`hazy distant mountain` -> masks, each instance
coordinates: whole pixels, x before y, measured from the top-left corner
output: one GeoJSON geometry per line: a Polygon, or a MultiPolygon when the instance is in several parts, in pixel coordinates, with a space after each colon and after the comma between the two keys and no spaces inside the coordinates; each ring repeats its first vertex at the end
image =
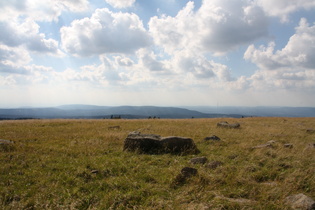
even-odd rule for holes
{"type": "Polygon", "coordinates": [[[186,107],[182,107],[192,110],[194,110],[205,113],[220,114],[231,114],[231,113],[239,115],[250,116],[260,116],[281,117],[315,117],[315,107],[265,107],[261,106],[257,107],[225,107],[203,106],[188,106],[186,107]]]}
{"type": "Polygon", "coordinates": [[[207,107],[203,106],[185,107],[177,108],[179,107],[167,107],[145,106],[119,106],[115,107],[105,106],[83,105],[64,105],[62,106],[47,108],[26,108],[4,109],[0,109],[0,119],[21,119],[38,118],[42,119],[67,118],[79,118],[96,119],[109,118],[112,116],[128,119],[138,119],[151,117],[168,118],[213,118],[228,117],[239,118],[243,116],[268,116],[291,117],[315,117],[315,108],[307,107],[228,107],[207,107]]]}
{"type": "Polygon", "coordinates": [[[169,118],[203,118],[226,117],[241,117],[240,115],[216,114],[207,114],[197,111],[187,109],[183,108],[167,107],[143,106],[124,106],[112,107],[104,106],[82,105],[65,105],[56,107],[48,108],[29,108],[7,109],[0,109],[0,118],[3,119],[46,118],[50,119],[57,118],[93,118],[91,119],[109,118],[112,116],[120,116],[121,118],[132,119],[146,118],[150,117],[169,118]]]}

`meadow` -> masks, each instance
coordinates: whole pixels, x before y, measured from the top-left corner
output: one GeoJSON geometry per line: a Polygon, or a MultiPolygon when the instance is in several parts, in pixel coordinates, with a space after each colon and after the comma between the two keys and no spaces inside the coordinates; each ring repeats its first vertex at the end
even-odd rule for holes
{"type": "Polygon", "coordinates": [[[34,120],[0,121],[0,139],[15,141],[11,146],[0,147],[0,209],[289,209],[284,201],[286,197],[300,192],[315,199],[315,149],[307,145],[315,143],[315,132],[307,132],[307,129],[315,129],[315,118],[252,118],[234,119],[180,119],[108,120],[34,120]],[[131,131],[136,131],[164,136],[181,136],[193,139],[201,153],[193,155],[174,155],[170,154],[150,155],[123,151],[124,140],[131,131]],[[198,174],[191,177],[179,186],[171,186],[175,178],[185,166],[198,169],[198,174]],[[190,159],[204,156],[210,161],[219,161],[223,164],[215,168],[209,168],[202,164],[191,164],[190,159]],[[218,128],[216,124],[221,121],[237,122],[241,125],[239,129],[218,128]],[[220,141],[204,141],[205,137],[214,135],[221,137],[220,141]],[[253,149],[254,146],[265,144],[273,139],[272,146],[253,149]],[[285,147],[285,143],[292,146],[285,147]]]}

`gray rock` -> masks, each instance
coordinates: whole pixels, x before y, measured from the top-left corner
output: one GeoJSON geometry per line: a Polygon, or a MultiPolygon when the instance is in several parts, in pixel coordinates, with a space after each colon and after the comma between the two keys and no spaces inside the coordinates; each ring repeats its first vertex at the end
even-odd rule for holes
{"type": "Polygon", "coordinates": [[[91,173],[94,174],[98,174],[100,172],[97,170],[91,170],[91,173]]]}
{"type": "Polygon", "coordinates": [[[292,195],[285,198],[285,203],[293,209],[306,210],[315,210],[315,201],[311,198],[301,193],[300,194],[292,195]]]}
{"type": "Polygon", "coordinates": [[[168,153],[177,154],[197,154],[201,152],[197,149],[197,148],[194,142],[191,138],[180,137],[174,136],[170,136],[172,137],[166,137],[162,138],[160,142],[162,146],[164,152],[168,153]]]}
{"type": "Polygon", "coordinates": [[[143,153],[150,154],[154,154],[159,153],[162,149],[161,145],[159,140],[156,140],[156,138],[144,137],[138,136],[132,137],[128,136],[125,140],[124,142],[124,146],[123,150],[126,151],[136,152],[141,154],[143,153]]]}
{"type": "Polygon", "coordinates": [[[284,144],[284,147],[287,148],[293,148],[293,144],[291,144],[287,143],[289,144],[284,144]]]}
{"type": "Polygon", "coordinates": [[[310,134],[311,134],[315,133],[315,129],[307,129],[306,132],[310,134]]]}
{"type": "Polygon", "coordinates": [[[0,145],[9,144],[14,144],[14,141],[8,140],[0,139],[0,145]]]}
{"type": "Polygon", "coordinates": [[[211,140],[216,141],[220,141],[221,140],[218,136],[214,135],[213,136],[207,137],[204,138],[204,141],[208,141],[211,140]]]}
{"type": "Polygon", "coordinates": [[[209,163],[205,166],[206,168],[215,169],[220,166],[224,164],[220,161],[213,161],[209,163]]]}
{"type": "Polygon", "coordinates": [[[157,140],[161,140],[161,136],[160,135],[152,134],[142,134],[141,132],[137,131],[132,131],[134,132],[130,132],[127,137],[128,139],[128,137],[131,138],[136,138],[138,137],[143,138],[148,138],[157,140]]]}
{"type": "Polygon", "coordinates": [[[228,122],[224,121],[217,123],[217,127],[226,128],[232,128],[237,129],[235,128],[240,128],[240,124],[238,123],[229,124],[228,122]]]}
{"type": "Polygon", "coordinates": [[[209,160],[205,157],[195,157],[197,158],[192,158],[190,161],[190,163],[195,164],[204,164],[209,160]]]}
{"type": "Polygon", "coordinates": [[[0,151],[7,152],[13,151],[15,149],[14,145],[14,141],[7,140],[1,139],[0,140],[0,151]]]}
{"type": "Polygon", "coordinates": [[[235,154],[231,154],[233,155],[229,155],[228,158],[232,160],[237,158],[239,156],[235,154]]]}
{"type": "Polygon", "coordinates": [[[277,142],[275,140],[271,140],[266,143],[272,144],[275,144],[277,142]]]}
{"type": "Polygon", "coordinates": [[[310,143],[312,144],[308,144],[304,150],[304,151],[311,150],[315,149],[315,143],[310,143]]]}
{"type": "Polygon", "coordinates": [[[114,126],[110,126],[109,125],[108,130],[119,130],[122,128],[118,125],[114,126]]]}
{"type": "Polygon", "coordinates": [[[175,188],[176,188],[184,184],[187,180],[189,178],[193,176],[197,175],[198,172],[197,169],[188,167],[184,167],[181,171],[180,174],[178,174],[172,182],[170,186],[170,187],[175,188]]]}
{"type": "Polygon", "coordinates": [[[192,176],[197,175],[198,172],[197,169],[189,167],[185,167],[181,170],[181,174],[187,178],[191,177],[192,176]]]}
{"type": "Polygon", "coordinates": [[[124,146],[123,151],[131,151],[140,153],[151,154],[161,154],[165,153],[178,154],[196,154],[200,152],[197,148],[193,140],[189,138],[174,136],[161,138],[161,136],[153,134],[142,134],[139,132],[131,132],[127,137],[124,142],[124,146]]]}
{"type": "Polygon", "coordinates": [[[265,148],[272,148],[273,147],[272,144],[268,143],[266,144],[264,144],[252,147],[252,149],[256,149],[265,148]]]}

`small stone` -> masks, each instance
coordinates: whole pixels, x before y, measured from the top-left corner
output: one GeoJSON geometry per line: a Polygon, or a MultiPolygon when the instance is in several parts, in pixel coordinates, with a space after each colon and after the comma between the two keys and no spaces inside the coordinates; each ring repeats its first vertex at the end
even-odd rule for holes
{"type": "Polygon", "coordinates": [[[288,169],[293,167],[292,166],[288,164],[284,163],[280,163],[279,166],[284,169],[288,169]]]}
{"type": "Polygon", "coordinates": [[[240,124],[238,123],[229,124],[228,122],[224,121],[217,123],[217,127],[228,128],[240,128],[240,124]]]}
{"type": "Polygon", "coordinates": [[[287,148],[293,148],[293,144],[284,144],[284,147],[287,148]]]}
{"type": "Polygon", "coordinates": [[[190,161],[190,163],[195,164],[205,164],[206,163],[208,159],[205,157],[195,157],[197,158],[192,158],[190,161]]]}
{"type": "Polygon", "coordinates": [[[272,148],[273,147],[272,144],[268,143],[266,144],[264,144],[252,147],[252,149],[256,149],[265,148],[272,148]]]}
{"type": "Polygon", "coordinates": [[[238,155],[234,154],[233,155],[229,155],[228,158],[232,160],[238,157],[238,155]]]}
{"type": "Polygon", "coordinates": [[[170,185],[171,188],[176,188],[184,184],[185,184],[186,180],[190,177],[196,175],[198,173],[197,169],[188,167],[184,167],[181,171],[182,172],[178,174],[175,178],[170,185]]]}
{"type": "Polygon", "coordinates": [[[14,141],[7,140],[1,139],[0,140],[0,153],[1,151],[5,152],[9,152],[14,150],[15,149],[14,145],[14,141]]]}
{"type": "Polygon", "coordinates": [[[0,139],[0,145],[9,144],[14,144],[14,142],[9,140],[0,139]]]}
{"type": "Polygon", "coordinates": [[[204,141],[208,141],[211,140],[216,141],[220,141],[221,140],[218,136],[214,135],[213,136],[207,137],[204,138],[204,141]]]}
{"type": "Polygon", "coordinates": [[[306,132],[310,134],[311,134],[315,133],[315,129],[307,129],[306,132]]]}
{"type": "Polygon", "coordinates": [[[185,177],[188,178],[197,174],[198,173],[197,169],[189,167],[185,167],[181,170],[181,174],[185,177]]]}
{"type": "Polygon", "coordinates": [[[303,150],[306,151],[315,149],[315,143],[310,143],[312,144],[308,144],[308,146],[303,150]]]}
{"type": "Polygon", "coordinates": [[[206,168],[215,169],[220,166],[224,164],[220,161],[213,161],[209,163],[205,166],[206,168]]]}
{"type": "Polygon", "coordinates": [[[97,170],[92,170],[91,172],[92,174],[96,174],[100,172],[97,170]]]}
{"type": "Polygon", "coordinates": [[[285,203],[293,209],[306,210],[314,210],[315,208],[315,201],[311,198],[301,193],[300,194],[292,195],[285,198],[285,203]]]}

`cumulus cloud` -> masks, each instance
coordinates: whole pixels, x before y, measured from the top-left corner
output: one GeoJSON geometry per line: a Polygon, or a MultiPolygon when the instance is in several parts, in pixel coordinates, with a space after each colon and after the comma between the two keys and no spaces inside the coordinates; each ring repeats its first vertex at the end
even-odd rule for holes
{"type": "Polygon", "coordinates": [[[130,13],[116,13],[112,12],[106,8],[102,9],[97,9],[91,17],[73,21],[69,27],[62,27],[60,31],[61,33],[62,47],[68,52],[75,55],[86,56],[108,53],[133,53],[138,49],[150,45],[151,41],[149,36],[143,26],[142,22],[136,14],[130,13]]]}
{"type": "Polygon", "coordinates": [[[266,13],[271,16],[275,16],[280,17],[282,22],[287,22],[289,19],[289,15],[299,10],[304,9],[308,10],[309,9],[315,8],[315,1],[311,0],[276,0],[278,1],[270,0],[257,0],[258,4],[259,5],[263,8],[266,13]]]}
{"type": "Polygon", "coordinates": [[[136,0],[105,0],[106,2],[115,8],[125,8],[130,7],[134,4],[136,0]]]}
{"type": "Polygon", "coordinates": [[[9,1],[0,1],[0,20],[15,19],[19,17],[26,17],[35,21],[57,21],[62,12],[63,11],[82,12],[88,9],[88,0],[44,0],[46,1],[40,0],[27,0],[23,1],[15,0],[11,0],[9,1]]]}
{"type": "Polygon", "coordinates": [[[0,26],[2,30],[0,34],[0,43],[4,44],[8,46],[13,47],[24,45],[28,50],[39,53],[46,53],[54,55],[62,55],[61,51],[59,50],[58,41],[51,39],[46,39],[44,34],[39,32],[39,25],[31,20],[27,20],[21,23],[13,20],[7,21],[0,21],[0,26]]]}
{"type": "Polygon", "coordinates": [[[287,44],[284,48],[280,50],[274,51],[275,45],[272,41],[268,46],[269,47],[261,46],[257,50],[254,45],[250,45],[244,55],[244,58],[251,61],[256,64],[262,69],[270,70],[274,70],[285,67],[289,67],[293,69],[306,68],[311,69],[315,69],[315,25],[309,25],[306,19],[302,18],[300,21],[299,25],[296,29],[296,33],[292,36],[290,38],[287,44]]]}
{"type": "Polygon", "coordinates": [[[6,45],[0,44],[0,74],[5,75],[1,79],[3,84],[12,85],[21,85],[37,83],[42,82],[48,82],[49,78],[53,78],[51,73],[53,72],[52,68],[39,65],[31,64],[32,59],[28,51],[22,47],[10,47],[6,45]]]}
{"type": "Polygon", "coordinates": [[[165,65],[163,62],[163,61],[157,59],[157,56],[153,53],[155,52],[148,50],[150,49],[141,49],[137,51],[137,57],[139,60],[140,65],[141,65],[145,68],[146,68],[151,71],[165,71],[166,69],[165,65]]]}
{"type": "Polygon", "coordinates": [[[171,54],[176,50],[188,49],[193,50],[201,50],[204,52],[211,52],[215,54],[223,54],[241,45],[248,43],[265,36],[268,35],[268,22],[263,10],[254,3],[250,1],[228,0],[204,0],[200,8],[194,12],[194,3],[190,2],[174,17],[163,15],[160,17],[154,16],[149,23],[149,30],[153,37],[156,44],[163,47],[165,51],[171,54]]]}
{"type": "Polygon", "coordinates": [[[3,65],[13,64],[18,66],[22,66],[27,64],[32,60],[29,54],[25,49],[21,48],[11,47],[1,44],[0,45],[0,63],[5,64],[3,65]]]}
{"type": "Polygon", "coordinates": [[[273,87],[290,89],[291,88],[315,88],[315,60],[314,62],[315,54],[315,25],[310,25],[306,19],[302,18],[296,30],[295,34],[291,36],[287,44],[283,49],[275,51],[275,43],[271,43],[266,47],[261,45],[257,50],[254,45],[250,45],[244,54],[244,58],[256,64],[260,69],[250,78],[254,86],[259,87],[273,87]]]}

